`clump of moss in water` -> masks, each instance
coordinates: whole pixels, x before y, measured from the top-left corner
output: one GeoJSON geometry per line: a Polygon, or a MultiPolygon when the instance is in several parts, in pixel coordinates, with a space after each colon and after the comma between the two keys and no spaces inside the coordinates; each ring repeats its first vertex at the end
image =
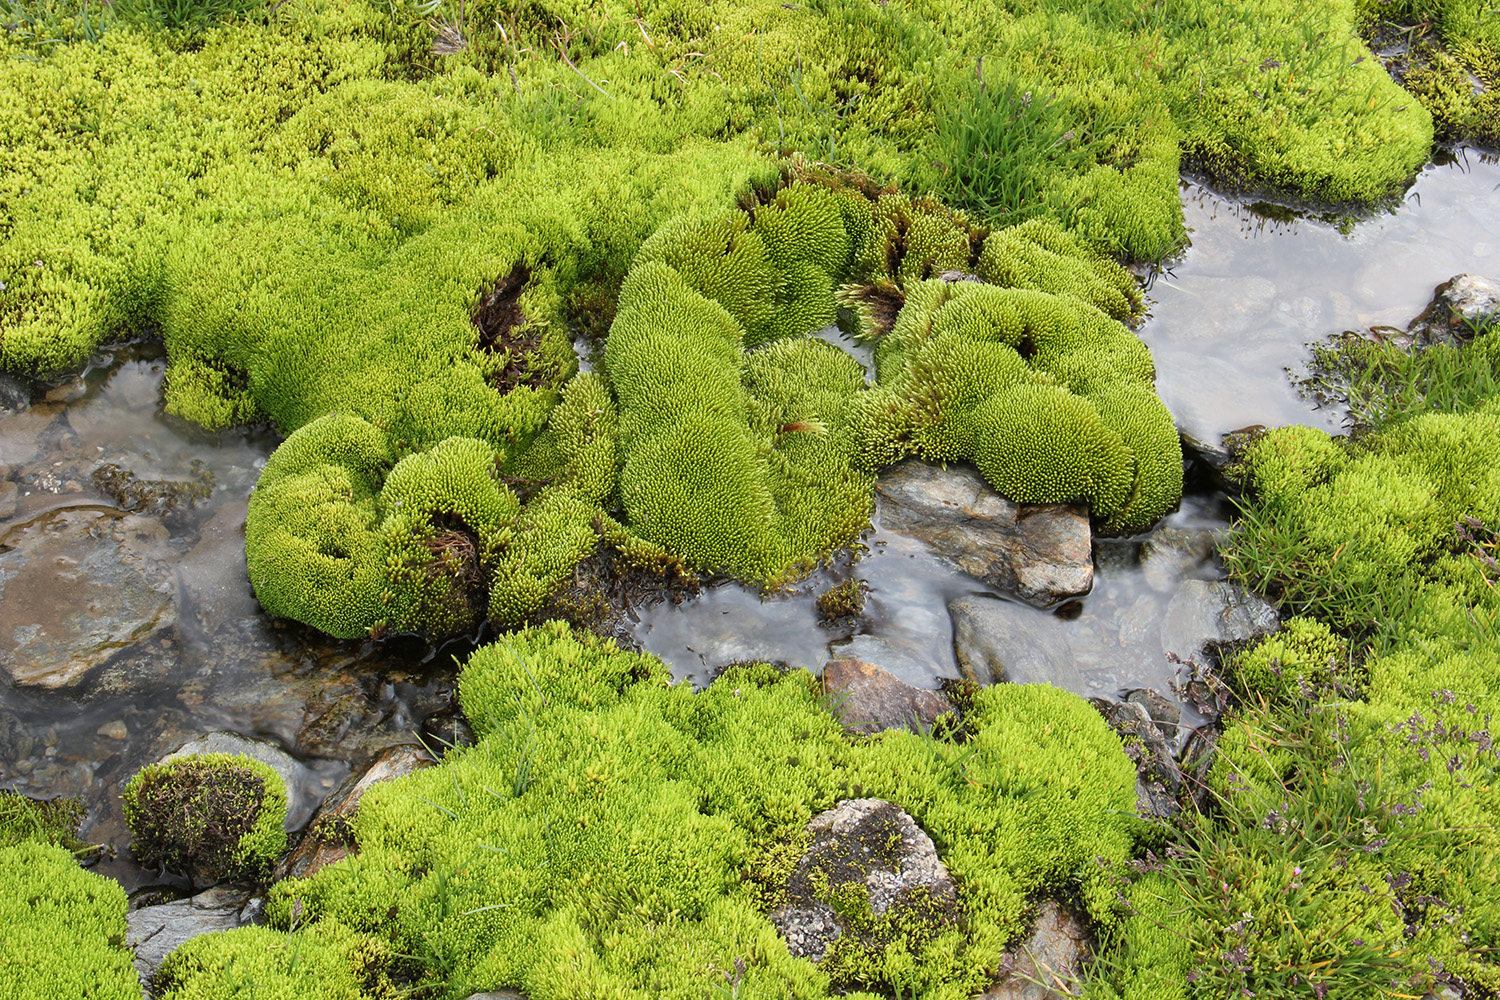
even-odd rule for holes
{"type": "Polygon", "coordinates": [[[816,598],[816,607],[823,624],[832,624],[854,620],[863,614],[868,586],[863,580],[852,578],[831,587],[816,598]]]}
{"type": "Polygon", "coordinates": [[[844,972],[883,991],[957,999],[985,988],[1007,942],[1022,931],[1027,900],[1040,892],[1076,893],[1097,920],[1112,921],[1114,890],[1095,857],[1123,866],[1132,849],[1134,774],[1116,739],[1086,701],[1049,687],[1005,686],[976,693],[968,721],[972,734],[964,745],[899,732],[851,742],[820,703],[814,677],[760,666],[733,667],[700,694],[669,684],[660,662],[554,624],[510,635],[474,654],[460,676],[460,694],[479,741],[430,769],[369,791],[353,822],[361,852],[306,879],[277,883],[269,899],[270,928],[207,936],[162,969],[168,997],[227,996],[223,983],[252,975],[275,996],[305,973],[289,963],[296,939],[323,954],[353,956],[322,985],[320,996],[357,996],[368,955],[393,956],[373,972],[414,977],[414,986],[454,997],[508,985],[537,1000],[609,993],[699,998],[741,966],[740,996],[830,996],[830,970],[790,955],[763,910],[760,886],[779,869],[812,816],[857,791],[901,804],[934,839],[955,879],[968,922],[903,963],[869,954],[844,972]],[[289,947],[273,952],[257,946],[276,932],[289,947]]]}
{"type": "Polygon", "coordinates": [[[1286,608],[1307,615],[1238,657],[1237,674],[1246,695],[1227,723],[1209,780],[1215,804],[1211,814],[1189,814],[1166,856],[1137,866],[1145,875],[1127,892],[1138,911],[1117,940],[1140,962],[1115,968],[1111,976],[1120,996],[1228,995],[1247,989],[1262,995],[1373,998],[1399,992],[1419,995],[1445,984],[1485,995],[1500,988],[1491,955],[1500,942],[1500,888],[1491,863],[1500,843],[1500,812],[1489,790],[1500,777],[1489,706],[1500,679],[1496,554],[1500,551],[1500,425],[1484,387],[1493,385],[1500,342],[1491,331],[1462,348],[1440,347],[1413,355],[1378,344],[1349,345],[1360,436],[1346,441],[1303,426],[1272,431],[1250,445],[1244,463],[1250,489],[1225,561],[1240,580],[1278,595],[1286,608]],[[1191,970],[1198,986],[1172,986],[1191,970]]]}

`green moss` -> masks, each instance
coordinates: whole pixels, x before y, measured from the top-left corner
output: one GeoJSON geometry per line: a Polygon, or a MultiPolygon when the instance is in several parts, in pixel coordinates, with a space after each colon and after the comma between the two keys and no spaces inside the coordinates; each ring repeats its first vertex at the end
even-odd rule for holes
{"type": "Polygon", "coordinates": [[[25,842],[50,844],[65,848],[76,856],[87,854],[91,847],[78,837],[79,827],[84,818],[84,805],[80,799],[58,798],[47,800],[33,799],[12,791],[0,791],[0,847],[9,847],[25,842]]]}
{"type": "Polygon", "coordinates": [[[125,892],[112,880],[81,870],[68,851],[54,845],[25,840],[0,846],[0,995],[48,1000],[72,1000],[84,996],[101,1000],[136,1000],[142,993],[125,941],[125,892]]]}
{"type": "Polygon", "coordinates": [[[132,852],[143,866],[159,866],[189,875],[197,883],[208,884],[224,880],[258,880],[266,878],[286,847],[287,792],[282,778],[272,767],[243,755],[217,754],[191,754],[146,767],[133,777],[123,792],[124,814],[132,834],[132,852]]]}
{"type": "Polygon", "coordinates": [[[1333,634],[1323,623],[1304,617],[1293,617],[1284,622],[1281,630],[1239,654],[1234,660],[1233,671],[1241,686],[1251,694],[1274,700],[1314,699],[1341,689],[1346,693],[1351,688],[1348,665],[1350,655],[1347,641],[1333,634]]]}
{"type": "Polygon", "coordinates": [[[320,974],[336,997],[354,976],[376,997],[383,977],[407,976],[414,986],[450,996],[509,986],[541,999],[592,993],[699,997],[742,969],[740,996],[830,996],[829,970],[790,956],[761,908],[760,879],[814,815],[853,793],[883,797],[905,808],[933,838],[958,883],[967,921],[924,950],[920,965],[902,962],[898,949],[862,957],[849,970],[862,980],[932,998],[959,998],[984,987],[1005,944],[1022,930],[1027,898],[1041,892],[1076,892],[1097,919],[1112,921],[1113,888],[1093,859],[1123,864],[1132,845],[1133,771],[1112,734],[1084,700],[1047,687],[1003,686],[976,693],[970,715],[972,735],[964,746],[902,732],[852,744],[819,702],[816,681],[802,670],[783,674],[762,665],[732,668],[701,694],[669,684],[661,662],[556,624],[515,633],[475,653],[460,676],[460,697],[479,737],[475,747],[448,755],[443,765],[370,790],[354,820],[359,853],[304,880],[277,883],[268,901],[271,929],[207,935],[175,954],[163,971],[174,997],[229,996],[228,969],[271,995],[288,995],[320,974]]]}
{"type": "Polygon", "coordinates": [[[153,979],[153,994],[165,1000],[207,1000],[249,993],[264,1000],[297,1000],[304,997],[319,1000],[380,1000],[402,996],[402,991],[390,978],[390,970],[397,960],[384,941],[356,933],[330,922],[320,926],[316,935],[295,929],[280,932],[256,926],[192,938],[168,955],[153,979]]]}
{"type": "Polygon", "coordinates": [[[863,613],[868,586],[863,580],[852,578],[831,587],[816,598],[816,605],[820,619],[826,624],[857,618],[863,613]]]}

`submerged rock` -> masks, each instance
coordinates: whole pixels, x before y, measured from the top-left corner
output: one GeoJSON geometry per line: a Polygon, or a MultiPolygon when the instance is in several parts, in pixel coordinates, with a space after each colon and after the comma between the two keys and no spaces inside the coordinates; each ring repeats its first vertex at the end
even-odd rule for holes
{"type": "Polygon", "coordinates": [[[1000,683],[1049,683],[1075,692],[1086,690],[1085,683],[1070,650],[1067,637],[1058,629],[1041,627],[1038,614],[1006,601],[982,596],[969,596],[950,602],[948,608],[953,625],[955,654],[963,677],[981,685],[1000,683]]]}
{"type": "Polygon", "coordinates": [[[881,947],[881,926],[897,920],[905,923],[909,940],[913,921],[934,936],[958,919],[957,888],[928,835],[919,828],[912,817],[889,802],[877,799],[846,800],[812,819],[806,830],[814,839],[797,864],[786,887],[786,903],[769,915],[794,956],[819,961],[827,958],[838,940],[848,934],[856,946],[881,947]],[[867,898],[867,907],[846,905],[851,897],[867,898]]]}
{"type": "Polygon", "coordinates": [[[148,518],[76,510],[55,512],[13,529],[0,542],[8,548],[0,554],[0,667],[14,685],[52,689],[72,688],[121,650],[160,629],[169,628],[174,620],[172,577],[160,560],[169,553],[165,528],[148,518]]]}
{"type": "Polygon", "coordinates": [[[1168,605],[1160,627],[1162,651],[1185,661],[1198,659],[1206,646],[1213,643],[1236,643],[1250,641],[1275,632],[1279,627],[1280,618],[1274,607],[1245,588],[1231,582],[1190,579],[1180,584],[1168,605]]]}
{"type": "Polygon", "coordinates": [[[909,459],[884,472],[875,486],[881,499],[880,518],[883,527],[920,539],[936,554],[994,588],[1041,608],[1088,592],[1093,585],[1092,536],[1087,516],[1077,506],[1056,504],[1017,504],[996,493],[971,465],[963,464],[944,467],[909,459]]]}
{"type": "Polygon", "coordinates": [[[278,866],[274,879],[307,877],[327,865],[346,857],[354,847],[349,825],[364,794],[373,786],[431,766],[435,763],[422,747],[404,744],[386,748],[361,772],[351,775],[321,805],[297,847],[278,866]]]}
{"type": "Polygon", "coordinates": [[[909,731],[930,731],[940,715],[956,712],[952,702],[942,693],[919,689],[903,682],[887,671],[858,659],[835,659],[825,664],[822,676],[824,690],[835,699],[835,715],[848,731],[867,735],[890,729],[905,729],[909,731]]]}
{"type": "Polygon", "coordinates": [[[1076,995],[1081,980],[1082,964],[1091,952],[1093,936],[1083,916],[1052,900],[1041,902],[1032,931],[1025,940],[1007,950],[1001,961],[1002,975],[999,981],[976,1000],[1058,1000],[1076,995]]]}
{"type": "Polygon", "coordinates": [[[1154,530],[1141,546],[1140,564],[1143,577],[1152,589],[1160,593],[1171,593],[1185,574],[1201,565],[1212,553],[1215,537],[1212,531],[1175,528],[1163,525],[1154,530]]]}
{"type": "Polygon", "coordinates": [[[1407,329],[1407,337],[1418,348],[1441,344],[1456,346],[1470,340],[1477,334],[1500,322],[1500,281],[1468,273],[1458,275],[1437,286],[1433,298],[1424,311],[1412,320],[1407,329]]]}

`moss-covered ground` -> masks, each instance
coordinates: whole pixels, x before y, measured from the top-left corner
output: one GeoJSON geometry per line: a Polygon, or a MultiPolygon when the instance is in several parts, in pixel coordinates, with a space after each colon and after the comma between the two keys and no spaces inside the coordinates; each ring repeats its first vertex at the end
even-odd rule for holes
{"type": "MultiPolygon", "coordinates": [[[[211,429],[266,420],[287,436],[256,491],[246,538],[253,586],[267,608],[343,636],[522,624],[601,545],[644,565],[730,573],[766,586],[786,582],[854,537],[868,518],[873,473],[902,454],[969,459],[1018,500],[1088,499],[1102,530],[1138,531],[1176,503],[1182,466],[1148,353],[1125,327],[1141,303],[1119,259],[1162,260],[1183,244],[1179,171],[1336,202],[1377,202],[1401,190],[1441,136],[1494,136],[1497,16],[1477,1],[1057,0],[667,4],[482,0],[0,1],[0,368],[37,375],[64,371],[113,338],[159,334],[168,349],[165,409],[211,429]],[[809,332],[834,319],[876,344],[877,383],[809,332]],[[1409,46],[1395,83],[1363,39],[1395,36],[1409,46]],[[604,341],[600,371],[577,374],[573,337],[604,341]]],[[[270,926],[200,938],[171,957],[155,985],[169,998],[453,996],[510,985],[532,996],[828,996],[828,972],[788,954],[764,915],[814,813],[847,796],[885,796],[917,817],[958,881],[964,918],[947,932],[842,962],[839,976],[872,994],[958,999],[983,989],[1037,894],[1074,897],[1103,931],[1092,996],[1411,996],[1447,981],[1478,995],[1500,992],[1495,777],[1488,704],[1500,674],[1494,625],[1500,514],[1492,339],[1407,357],[1357,351],[1346,369],[1363,426],[1350,441],[1285,428],[1249,450],[1245,520],[1227,556],[1235,573],[1303,618],[1230,666],[1242,698],[1225,731],[1207,810],[1152,832],[1134,819],[1134,775],[1116,739],[1084,701],[1048,688],[1004,685],[974,695],[960,740],[895,732],[858,742],[843,736],[807,675],[740,667],[698,695],[666,684],[661,664],[550,625],[511,633],[465,666],[461,695],[480,742],[436,767],[371,792],[354,822],[357,855],[271,892],[270,926]]],[[[29,810],[0,847],[0,986],[30,997],[133,994],[118,889],[82,870],[29,810]]]]}
{"type": "MultiPolygon", "coordinates": [[[[717,5],[504,2],[147,0],[70,7],[65,0],[3,0],[0,19],[0,367],[43,374],[76,365],[109,338],[159,333],[167,347],[166,410],[211,428],[264,420],[291,437],[257,491],[247,543],[253,584],[266,607],[343,637],[403,630],[438,634],[527,621],[600,545],[776,587],[850,542],[867,519],[875,467],[904,453],[971,458],[1015,500],[1088,500],[1104,530],[1138,531],[1173,505],[1180,487],[1169,419],[1154,396],[1149,358],[1093,309],[1127,320],[1138,303],[1109,257],[1160,260],[1184,242],[1176,185],[1181,167],[1335,202],[1375,202],[1398,191],[1431,151],[1433,116],[1389,77],[1361,40],[1379,18],[1355,2],[1085,0],[876,4],[863,0],[717,5]],[[805,337],[846,308],[858,333],[892,341],[871,393],[847,362],[805,337]],[[941,316],[931,291],[894,337],[891,324],[910,291],[943,276],[977,275],[993,288],[941,316]],[[603,376],[578,376],[570,339],[613,332],[603,376]],[[671,309],[641,309],[679,283],[671,309]],[[1067,417],[1049,432],[1036,415],[1054,409],[1067,417]],[[673,380],[720,394],[681,396],[673,380]]],[[[1443,7],[1443,38],[1468,66],[1493,49],[1489,21],[1443,7]]]]}

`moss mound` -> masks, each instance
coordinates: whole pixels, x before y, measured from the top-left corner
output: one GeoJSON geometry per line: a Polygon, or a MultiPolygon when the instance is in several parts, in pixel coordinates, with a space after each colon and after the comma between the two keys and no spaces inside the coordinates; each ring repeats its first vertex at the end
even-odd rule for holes
{"type": "Polygon", "coordinates": [[[281,776],[272,768],[245,755],[191,754],[148,766],[133,776],[123,794],[125,819],[132,832],[132,853],[143,866],[159,866],[188,875],[199,885],[228,879],[253,881],[265,878],[285,848],[286,790],[281,776]]]}
{"type": "Polygon", "coordinates": [[[81,996],[103,1000],[138,1000],[142,992],[125,942],[125,893],[116,882],[82,870],[68,850],[49,844],[27,840],[0,846],[0,995],[48,1000],[75,1000],[81,996]]]}
{"type": "MultiPolygon", "coordinates": [[[[354,820],[360,853],[305,880],[278,883],[271,892],[270,920],[287,948],[366,966],[333,976],[408,975],[438,996],[511,986],[536,1000],[593,995],[701,997],[741,966],[740,996],[829,996],[828,971],[790,955],[767,916],[766,889],[781,884],[804,845],[807,821],[839,799],[871,795],[900,804],[932,836],[959,885],[967,924],[839,970],[862,989],[958,999],[984,988],[1006,943],[1021,931],[1028,898],[1039,892],[1076,892],[1097,919],[1110,920],[1115,892],[1095,857],[1123,863],[1132,846],[1133,771],[1111,732],[1083,700],[1048,687],[1008,686],[979,692],[967,722],[974,735],[963,745],[896,732],[853,743],[819,702],[814,677],[758,666],[733,669],[700,694],[667,683],[661,662],[553,624],[513,634],[475,653],[460,676],[461,697],[480,741],[436,767],[370,791],[354,820]]],[[[259,939],[237,932],[200,938],[171,968],[194,970],[195,993],[179,978],[165,996],[228,996],[204,973],[247,962],[259,939]]],[[[294,976],[280,948],[276,957],[256,961],[267,990],[290,990],[294,976]]]]}

